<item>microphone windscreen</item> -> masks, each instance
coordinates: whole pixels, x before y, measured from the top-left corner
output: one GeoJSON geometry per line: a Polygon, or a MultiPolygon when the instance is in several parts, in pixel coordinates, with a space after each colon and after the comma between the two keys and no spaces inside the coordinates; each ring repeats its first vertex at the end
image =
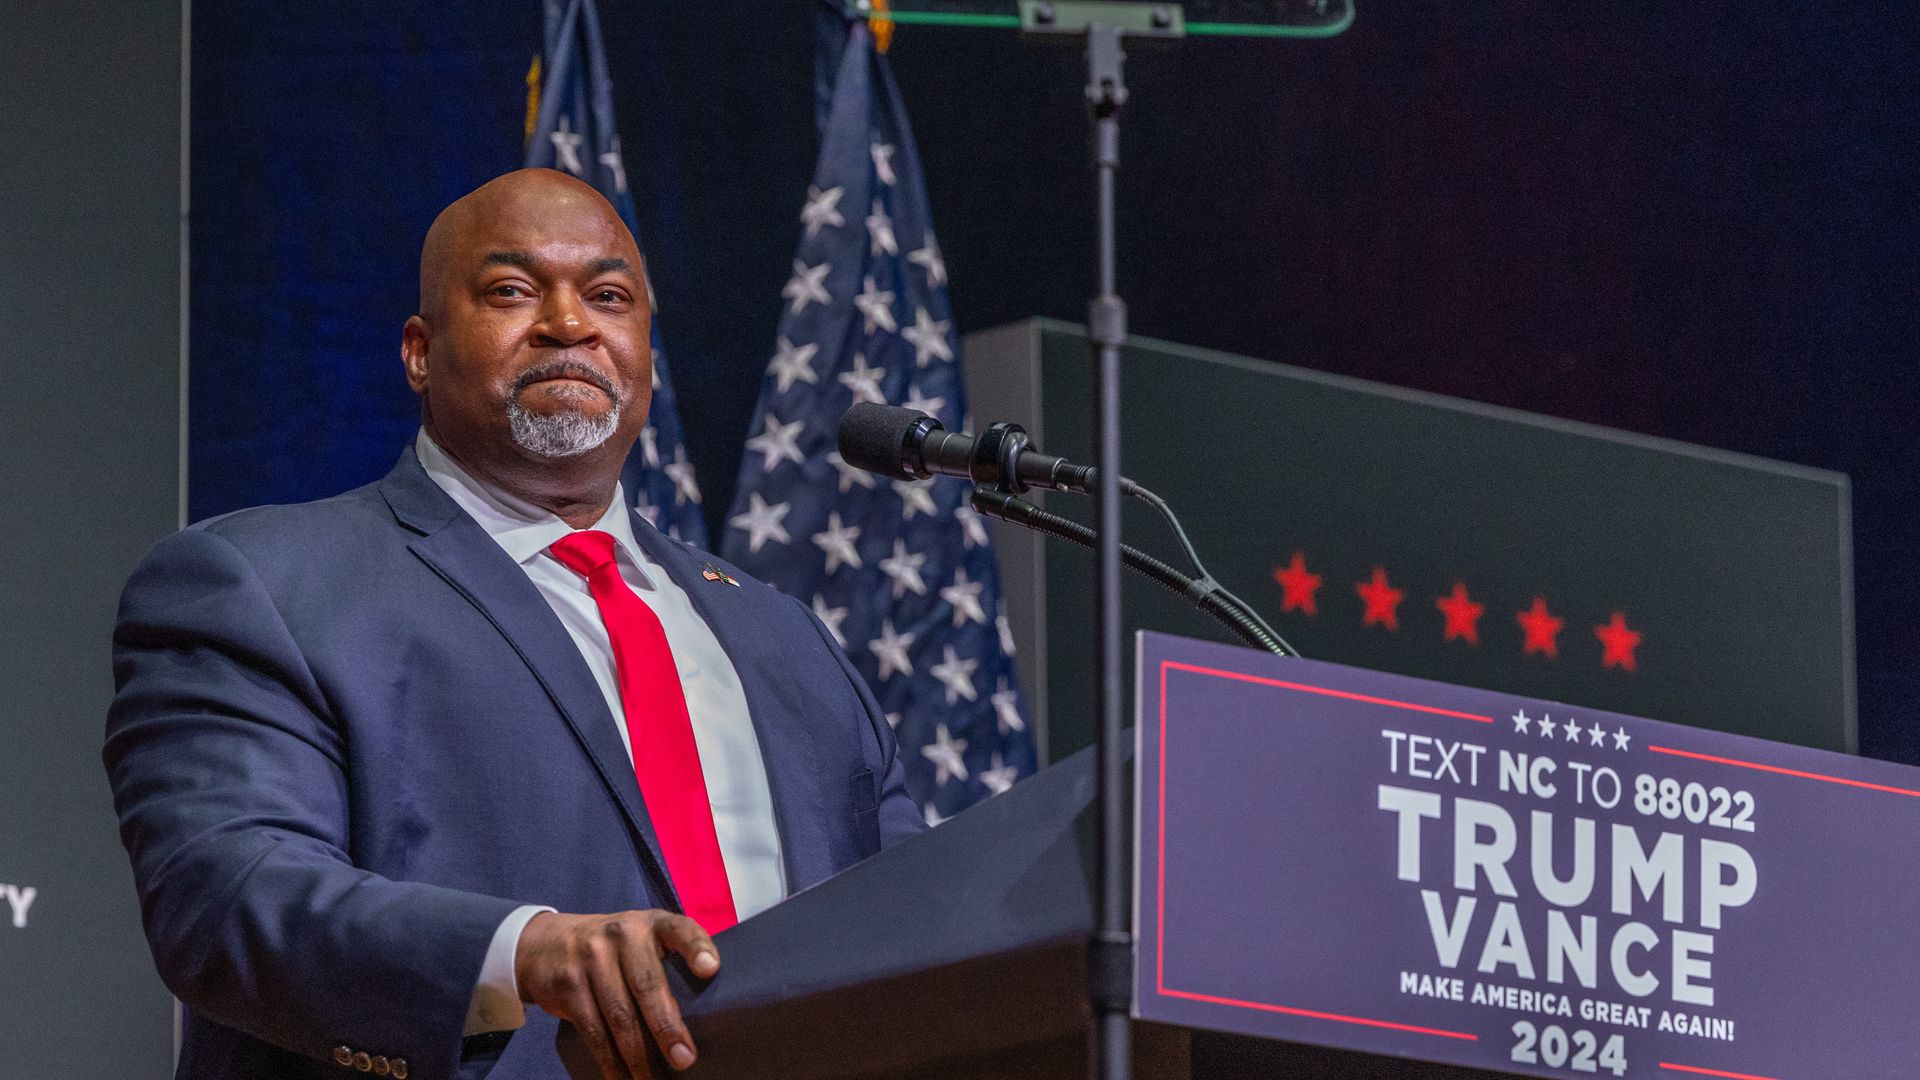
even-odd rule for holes
{"type": "Polygon", "coordinates": [[[910,480],[915,477],[906,471],[903,460],[908,438],[917,422],[928,419],[927,414],[914,410],[869,402],[855,403],[844,415],[837,432],[838,449],[843,459],[854,467],[897,479],[910,480]]]}

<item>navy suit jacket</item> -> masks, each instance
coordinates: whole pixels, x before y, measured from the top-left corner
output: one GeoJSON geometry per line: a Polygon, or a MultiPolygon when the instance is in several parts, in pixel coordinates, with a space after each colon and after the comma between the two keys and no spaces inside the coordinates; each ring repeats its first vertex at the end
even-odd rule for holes
{"type": "MultiPolygon", "coordinates": [[[[498,923],[518,905],[536,903],[575,913],[678,906],[615,721],[575,643],[522,569],[426,475],[409,449],[384,481],[317,503],[247,510],[203,523],[159,542],[128,581],[113,644],[117,693],[109,716],[104,755],[158,970],[186,1007],[180,1077],[336,1078],[358,1074],[333,1062],[337,1046],[406,1060],[410,1077],[561,1077],[551,1017],[534,1008],[516,1036],[461,1038],[482,959],[498,923]]],[[[738,670],[767,769],[790,892],[810,886],[922,828],[880,707],[833,639],[805,606],[728,566],[739,587],[702,578],[708,556],[635,520],[637,539],[693,599],[738,670]]]]}

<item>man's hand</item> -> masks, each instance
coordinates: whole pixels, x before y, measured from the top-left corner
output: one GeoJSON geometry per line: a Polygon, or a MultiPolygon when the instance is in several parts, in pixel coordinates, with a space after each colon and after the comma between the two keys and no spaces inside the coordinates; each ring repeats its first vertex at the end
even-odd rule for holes
{"type": "Polygon", "coordinates": [[[653,1076],[648,1050],[649,1035],[668,1063],[678,1071],[692,1066],[697,1053],[664,977],[663,959],[669,952],[680,956],[694,976],[706,980],[719,970],[718,952],[708,934],[690,918],[661,910],[641,910],[608,915],[537,914],[525,925],[516,948],[515,971],[521,998],[574,1025],[608,1079],[653,1076]]]}

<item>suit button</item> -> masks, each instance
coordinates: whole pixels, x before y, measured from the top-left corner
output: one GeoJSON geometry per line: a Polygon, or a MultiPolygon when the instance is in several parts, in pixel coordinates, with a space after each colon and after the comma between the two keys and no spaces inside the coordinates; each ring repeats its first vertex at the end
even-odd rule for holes
{"type": "Polygon", "coordinates": [[[332,1052],[333,1060],[338,1064],[344,1067],[351,1067],[353,1063],[353,1051],[347,1046],[341,1045],[335,1047],[332,1052]]]}
{"type": "Polygon", "coordinates": [[[375,1055],[372,1059],[372,1070],[375,1075],[382,1077],[390,1076],[391,1064],[387,1056],[375,1055]]]}
{"type": "Polygon", "coordinates": [[[395,1057],[390,1061],[392,1080],[407,1080],[409,1070],[405,1058],[395,1057]]]}
{"type": "Polygon", "coordinates": [[[353,1067],[359,1071],[364,1072],[370,1072],[372,1069],[372,1060],[370,1055],[366,1051],[361,1051],[353,1054],[353,1067]]]}

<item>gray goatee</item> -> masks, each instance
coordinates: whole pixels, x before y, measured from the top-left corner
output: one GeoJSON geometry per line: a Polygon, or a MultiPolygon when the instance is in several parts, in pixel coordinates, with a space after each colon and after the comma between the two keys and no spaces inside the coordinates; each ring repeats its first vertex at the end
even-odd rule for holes
{"type": "Polygon", "coordinates": [[[511,436],[518,447],[538,456],[552,458],[568,458],[587,453],[604,444],[617,431],[623,403],[615,388],[599,371],[579,362],[561,360],[531,368],[515,380],[507,406],[511,436]],[[613,402],[607,413],[596,419],[579,412],[569,411],[556,414],[542,414],[529,411],[520,402],[521,392],[537,382],[561,377],[578,378],[597,387],[613,402]]]}

